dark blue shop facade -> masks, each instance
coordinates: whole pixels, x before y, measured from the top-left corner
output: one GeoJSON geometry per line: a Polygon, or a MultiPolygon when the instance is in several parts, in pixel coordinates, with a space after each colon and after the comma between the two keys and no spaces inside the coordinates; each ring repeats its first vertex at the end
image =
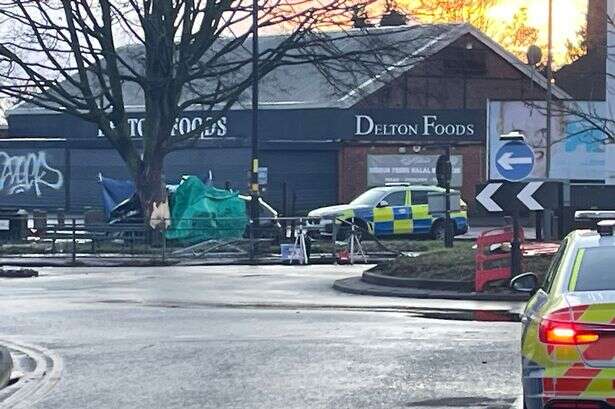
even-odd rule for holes
{"type": "MultiPolygon", "coordinates": [[[[267,168],[267,183],[263,188],[263,196],[277,208],[301,214],[313,208],[338,202],[340,172],[339,159],[340,149],[349,143],[370,142],[428,143],[443,142],[483,143],[486,116],[479,110],[370,110],[321,108],[317,109],[266,109],[261,111],[259,123],[260,165],[267,168]]],[[[51,209],[60,208],[75,212],[102,205],[98,175],[117,179],[129,179],[126,166],[95,124],[64,114],[38,110],[21,111],[16,108],[9,117],[9,139],[0,140],[0,207],[11,207],[51,209]]],[[[207,179],[211,171],[215,185],[224,186],[227,181],[238,191],[247,191],[250,160],[251,111],[247,110],[232,110],[222,115],[216,115],[215,122],[197,138],[167,155],[164,168],[167,183],[176,183],[182,175],[192,174],[207,179]]],[[[190,110],[177,119],[173,133],[183,134],[200,126],[213,117],[190,110]]],[[[136,111],[129,115],[128,126],[137,146],[143,138],[143,114],[136,111]]]]}

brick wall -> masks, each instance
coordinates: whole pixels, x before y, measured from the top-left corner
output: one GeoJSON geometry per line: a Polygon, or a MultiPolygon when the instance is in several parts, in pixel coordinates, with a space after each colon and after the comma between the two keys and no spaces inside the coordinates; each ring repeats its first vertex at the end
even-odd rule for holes
{"type": "MultiPolygon", "coordinates": [[[[339,190],[340,203],[347,203],[367,189],[367,155],[372,154],[377,155],[390,154],[400,154],[399,146],[382,146],[348,145],[340,149],[339,172],[340,177],[339,190]]],[[[469,204],[474,204],[475,186],[479,181],[484,179],[485,171],[485,148],[481,145],[474,145],[455,148],[451,151],[451,155],[461,155],[463,159],[463,186],[461,190],[461,196],[469,204]]],[[[441,155],[443,151],[433,148],[424,148],[418,153],[414,153],[411,148],[406,148],[406,154],[433,155],[441,155]]]]}
{"type": "Polygon", "coordinates": [[[459,109],[465,106],[469,109],[486,109],[487,100],[518,100],[545,99],[545,91],[534,83],[517,68],[469,34],[467,34],[449,46],[425,60],[409,71],[378,91],[366,97],[355,106],[368,109],[381,108],[438,109],[459,109]],[[463,68],[464,60],[466,65],[465,74],[463,68]],[[470,43],[472,50],[466,49],[470,43]]]}
{"type": "MultiPolygon", "coordinates": [[[[478,109],[486,111],[488,100],[521,100],[542,99],[546,96],[544,90],[534,83],[517,68],[469,34],[444,49],[418,64],[414,68],[373,94],[367,96],[354,107],[364,109],[402,108],[413,109],[478,109]]],[[[412,146],[421,146],[421,141],[396,142],[388,146],[370,146],[369,140],[362,144],[350,144],[343,147],[340,152],[339,164],[340,168],[339,195],[340,202],[347,202],[365,190],[367,186],[367,174],[366,161],[368,153],[381,154],[398,154],[401,146],[407,147],[407,152],[412,153],[412,146]]],[[[456,148],[454,154],[463,154],[464,161],[463,165],[464,169],[462,196],[472,209],[474,202],[475,186],[484,181],[486,153],[485,140],[478,145],[456,148]]],[[[420,153],[429,154],[438,154],[442,152],[426,148],[420,153]]],[[[485,129],[483,135],[487,134],[485,129]]]]}

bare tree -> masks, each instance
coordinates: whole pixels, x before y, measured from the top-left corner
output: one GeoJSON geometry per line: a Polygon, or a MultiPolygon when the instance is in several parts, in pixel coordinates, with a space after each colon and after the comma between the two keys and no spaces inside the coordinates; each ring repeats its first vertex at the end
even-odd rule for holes
{"type": "MultiPolygon", "coordinates": [[[[530,25],[527,7],[520,7],[512,17],[510,22],[503,26],[501,21],[491,16],[489,10],[500,4],[501,0],[415,0],[405,7],[404,11],[418,21],[436,23],[457,23],[462,22],[470,24],[486,34],[521,59],[524,60],[528,46],[537,44],[539,29],[530,25]]],[[[545,44],[540,45],[545,48],[545,44]]]]}
{"type": "MultiPolygon", "coordinates": [[[[0,94],[40,107],[70,115],[95,123],[121,156],[134,180],[147,221],[154,205],[167,201],[162,176],[164,159],[167,153],[211,127],[228,109],[247,99],[252,77],[250,44],[252,1],[238,0],[0,0],[0,24],[11,27],[11,33],[4,33],[0,47],[0,81],[11,86],[0,87],[0,94]],[[138,90],[143,96],[145,117],[142,147],[131,138],[126,107],[128,88],[138,90]],[[195,109],[211,113],[210,119],[195,130],[182,134],[172,131],[176,121],[183,111],[195,109]]],[[[409,41],[408,37],[397,38],[400,43],[378,38],[379,30],[347,30],[356,8],[367,5],[373,0],[261,0],[258,12],[258,29],[264,32],[284,31],[285,35],[272,38],[258,55],[258,75],[262,78],[281,66],[312,63],[337,87],[352,85],[337,81],[340,72],[352,70],[357,78],[369,73],[372,77],[404,57],[411,63],[398,44],[409,41]],[[359,42],[360,46],[348,47],[348,41],[359,42]]]]}
{"type": "Polygon", "coordinates": [[[419,0],[414,7],[407,11],[420,20],[442,22],[463,22],[471,24],[483,32],[488,33],[495,23],[488,14],[489,9],[498,3],[498,0],[419,0]]]}
{"type": "MultiPolygon", "coordinates": [[[[608,33],[615,33],[615,23],[612,17],[606,13],[606,33],[592,37],[585,26],[578,34],[577,46],[571,43],[568,44],[569,56],[572,65],[581,63],[574,79],[582,83],[587,87],[593,87],[592,83],[601,84],[600,87],[606,87],[606,101],[594,99],[577,101],[573,99],[560,101],[553,105],[552,114],[556,120],[565,123],[575,122],[574,133],[564,135],[564,139],[553,142],[558,143],[570,138],[581,136],[587,136],[585,143],[600,143],[611,144],[615,143],[615,106],[611,96],[615,94],[615,73],[612,69],[615,58],[615,53],[608,41],[608,33]],[[597,80],[601,78],[603,82],[597,80]]],[[[526,101],[525,103],[530,109],[534,109],[546,116],[545,103],[536,101],[526,101]]],[[[605,94],[600,92],[596,94],[605,94]]]]}
{"type": "Polygon", "coordinates": [[[0,126],[5,126],[6,124],[5,120],[6,116],[6,112],[10,107],[12,103],[11,99],[7,98],[0,98],[0,126]]]}

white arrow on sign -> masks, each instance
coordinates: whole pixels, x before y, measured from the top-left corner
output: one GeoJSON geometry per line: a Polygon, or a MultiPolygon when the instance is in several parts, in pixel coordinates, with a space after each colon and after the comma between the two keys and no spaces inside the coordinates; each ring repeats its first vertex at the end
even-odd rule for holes
{"type": "Polygon", "coordinates": [[[532,165],[532,158],[528,157],[513,157],[513,152],[506,152],[497,161],[500,166],[505,170],[512,170],[514,165],[532,165]]]}
{"type": "Polygon", "coordinates": [[[487,211],[492,212],[500,212],[504,210],[492,199],[492,197],[502,185],[502,183],[491,183],[486,186],[476,197],[477,201],[483,205],[487,211]]]}
{"type": "Polygon", "coordinates": [[[534,199],[533,194],[542,186],[544,182],[530,182],[520,191],[517,197],[529,210],[536,211],[544,210],[544,207],[538,202],[534,199]]]}

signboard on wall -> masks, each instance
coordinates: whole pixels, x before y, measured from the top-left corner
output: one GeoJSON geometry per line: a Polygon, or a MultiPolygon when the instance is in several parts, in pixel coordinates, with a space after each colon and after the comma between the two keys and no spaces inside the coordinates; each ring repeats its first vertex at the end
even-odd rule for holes
{"type": "MultiPolygon", "coordinates": [[[[357,109],[322,108],[297,110],[264,109],[260,111],[259,134],[264,140],[308,141],[343,139],[385,141],[413,140],[417,141],[438,140],[483,142],[485,135],[487,113],[483,110],[461,109],[439,110],[387,109],[368,110],[357,109]]],[[[104,133],[94,124],[66,114],[46,113],[31,114],[14,110],[8,117],[10,136],[15,137],[56,137],[70,139],[104,139],[104,133]]],[[[196,140],[245,138],[251,134],[251,114],[249,110],[231,110],[223,114],[185,110],[176,120],[171,132],[174,137],[202,130],[195,136],[196,140]]],[[[141,139],[145,134],[145,116],[143,112],[130,112],[125,126],[132,138],[141,139]]]]}
{"type": "Polygon", "coordinates": [[[386,140],[406,140],[410,139],[417,140],[435,140],[439,139],[454,140],[483,140],[485,125],[485,111],[464,109],[456,110],[410,110],[388,109],[386,110],[378,110],[358,111],[352,113],[353,131],[354,138],[386,140]]]}
{"type": "MultiPolygon", "coordinates": [[[[367,182],[370,187],[377,186],[381,186],[387,183],[404,183],[430,185],[437,185],[436,170],[436,164],[438,159],[438,155],[403,154],[404,155],[368,155],[367,160],[367,182]]],[[[459,155],[451,155],[452,173],[452,180],[451,185],[454,187],[461,187],[463,180],[463,157],[459,155]]]]}
{"type": "MultiPolygon", "coordinates": [[[[570,116],[554,115],[552,121],[551,168],[550,176],[553,179],[592,180],[602,181],[606,179],[606,152],[602,133],[575,117],[570,116]]],[[[534,167],[529,179],[542,179],[546,177],[546,118],[543,110],[522,102],[502,102],[498,101],[489,103],[488,145],[489,153],[488,180],[501,180],[505,179],[497,165],[497,155],[506,142],[500,141],[500,135],[516,130],[526,135],[525,142],[534,150],[534,167]]],[[[587,109],[596,110],[598,106],[590,106],[585,103],[587,109]]],[[[584,103],[576,103],[581,109],[584,103]]]]}

